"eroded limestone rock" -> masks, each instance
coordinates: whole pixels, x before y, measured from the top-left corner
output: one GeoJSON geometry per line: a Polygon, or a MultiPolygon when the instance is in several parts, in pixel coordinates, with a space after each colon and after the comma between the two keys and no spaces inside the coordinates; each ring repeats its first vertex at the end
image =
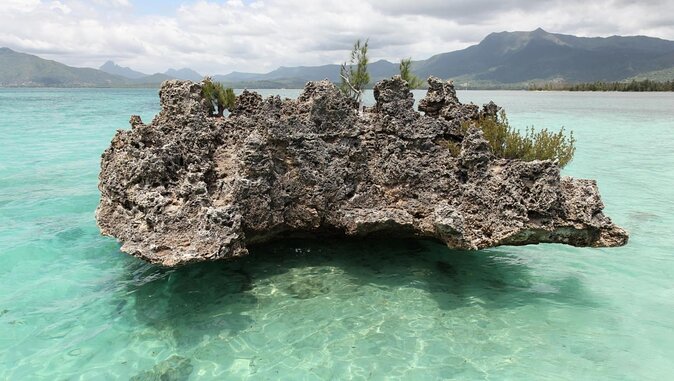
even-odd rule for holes
{"type": "Polygon", "coordinates": [[[210,118],[201,95],[201,84],[184,81],[166,81],[160,89],[161,111],[149,125],[132,116],[130,130],[119,130],[102,157],[99,187],[102,198],[95,217],[103,233],[122,241],[122,250],[153,263],[174,266],[191,262],[231,258],[247,254],[247,245],[295,234],[315,236],[356,236],[379,235],[408,236],[437,239],[454,248],[479,249],[495,246],[556,242],[579,246],[618,246],[627,243],[628,235],[602,214],[603,207],[595,181],[560,177],[560,168],[551,161],[524,162],[494,157],[480,130],[473,128],[464,136],[459,124],[499,110],[493,103],[482,108],[459,103],[452,84],[431,77],[428,95],[418,106],[425,114],[414,112],[412,95],[405,82],[396,76],[375,85],[376,106],[361,116],[330,81],[309,82],[298,99],[264,98],[250,91],[238,97],[235,111],[227,118],[210,118]],[[455,158],[442,142],[460,142],[461,153],[455,158]]]}

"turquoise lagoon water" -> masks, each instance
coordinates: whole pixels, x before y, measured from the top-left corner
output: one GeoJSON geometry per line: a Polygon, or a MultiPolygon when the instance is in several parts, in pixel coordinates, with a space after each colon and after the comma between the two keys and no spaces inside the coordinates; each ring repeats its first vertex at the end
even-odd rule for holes
{"type": "MultiPolygon", "coordinates": [[[[310,379],[623,380],[667,380],[674,375],[674,94],[654,94],[495,92],[460,91],[461,100],[482,103],[492,99],[506,108],[514,125],[573,129],[578,140],[576,158],[564,171],[566,175],[598,179],[608,215],[631,232],[629,246],[613,249],[585,249],[554,245],[506,247],[478,252],[451,251],[436,243],[410,241],[284,242],[256,249],[251,257],[231,263],[210,263],[169,270],[154,267],[123,254],[114,240],[100,236],[94,221],[100,155],[117,128],[127,128],[130,114],[141,114],[146,122],[159,110],[156,90],[0,90],[0,97],[0,380],[209,379],[310,379]]],[[[298,91],[283,91],[293,97],[298,91]]]]}

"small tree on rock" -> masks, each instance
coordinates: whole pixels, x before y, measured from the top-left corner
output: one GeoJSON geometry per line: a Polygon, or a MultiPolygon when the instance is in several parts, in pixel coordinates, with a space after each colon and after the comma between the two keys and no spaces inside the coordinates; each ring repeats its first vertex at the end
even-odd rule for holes
{"type": "Polygon", "coordinates": [[[367,71],[368,59],[367,55],[368,45],[368,39],[362,45],[360,39],[354,44],[349,63],[345,62],[341,65],[340,72],[341,81],[340,90],[346,95],[352,98],[358,106],[359,111],[361,109],[363,89],[370,81],[369,73],[367,71]]]}
{"type": "Polygon", "coordinates": [[[402,79],[406,81],[411,89],[416,89],[422,87],[424,83],[421,79],[412,73],[411,68],[412,62],[411,58],[406,58],[401,60],[399,67],[400,71],[400,75],[402,79]]]}
{"type": "MultiPolygon", "coordinates": [[[[546,128],[538,130],[530,127],[523,131],[518,130],[510,125],[505,113],[502,109],[498,114],[481,116],[477,121],[465,121],[461,126],[465,134],[472,125],[481,129],[493,152],[496,156],[508,159],[518,159],[526,161],[539,160],[556,160],[561,169],[572,160],[576,149],[575,145],[576,140],[572,132],[566,133],[563,128],[557,132],[550,131],[546,128]]],[[[454,142],[454,147],[448,147],[458,155],[460,149],[454,142]]]]}
{"type": "Polygon", "coordinates": [[[211,116],[215,115],[221,118],[224,114],[224,110],[226,109],[230,111],[235,107],[236,97],[232,88],[225,88],[220,82],[214,83],[210,78],[206,78],[203,82],[202,90],[202,94],[209,104],[209,113],[211,116]],[[215,112],[217,107],[217,115],[215,112]]]}

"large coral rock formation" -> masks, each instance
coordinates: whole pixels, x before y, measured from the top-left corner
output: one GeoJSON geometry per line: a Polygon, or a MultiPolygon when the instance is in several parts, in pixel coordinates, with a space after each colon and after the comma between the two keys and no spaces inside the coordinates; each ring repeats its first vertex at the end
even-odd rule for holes
{"type": "Polygon", "coordinates": [[[473,128],[464,136],[460,122],[496,112],[496,105],[461,105],[451,84],[430,78],[428,95],[419,105],[424,114],[413,111],[413,97],[404,81],[397,77],[375,85],[375,106],[361,116],[330,81],[309,82],[297,100],[263,97],[248,90],[238,97],[236,109],[226,118],[209,118],[198,82],[166,81],[160,89],[161,111],[149,125],[133,116],[131,130],[118,131],[102,158],[100,181],[101,200],[96,216],[102,232],[121,241],[123,251],[160,265],[173,266],[192,262],[236,257],[247,254],[247,245],[295,234],[314,236],[352,236],[385,235],[422,237],[443,241],[451,248],[478,249],[495,246],[554,242],[580,246],[616,246],[626,244],[627,234],[602,214],[603,206],[595,181],[560,177],[559,165],[550,161],[527,162],[495,158],[480,130],[473,128]],[[458,155],[447,148],[447,141],[461,145],[458,155]]]}

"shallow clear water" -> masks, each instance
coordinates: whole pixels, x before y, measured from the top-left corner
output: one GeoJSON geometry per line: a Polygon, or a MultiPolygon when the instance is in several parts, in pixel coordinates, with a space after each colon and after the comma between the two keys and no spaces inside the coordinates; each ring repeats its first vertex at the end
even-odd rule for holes
{"type": "MultiPolygon", "coordinates": [[[[435,243],[410,241],[282,242],[255,249],[252,256],[233,263],[207,263],[169,271],[154,267],[121,253],[115,240],[99,236],[93,214],[99,196],[96,188],[99,158],[117,128],[128,128],[129,114],[139,114],[148,122],[159,107],[155,90],[0,90],[0,380],[147,379],[164,374],[169,379],[316,379],[671,380],[674,366],[674,94],[487,92],[460,92],[460,99],[480,104],[492,99],[506,108],[514,125],[573,129],[578,141],[576,158],[564,171],[567,175],[598,179],[608,215],[631,232],[630,245],[615,249],[584,249],[553,245],[493,249],[480,252],[451,251],[435,243]]],[[[294,96],[298,91],[285,91],[283,95],[294,96]]]]}

